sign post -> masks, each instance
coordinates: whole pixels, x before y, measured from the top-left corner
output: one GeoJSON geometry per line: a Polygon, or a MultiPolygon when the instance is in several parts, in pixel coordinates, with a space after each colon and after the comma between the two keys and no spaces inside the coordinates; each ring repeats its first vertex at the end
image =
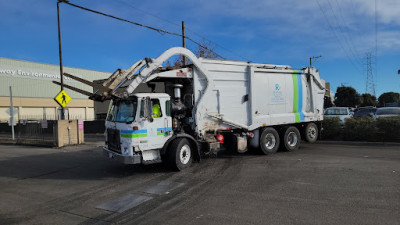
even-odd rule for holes
{"type": "MultiPolygon", "coordinates": [[[[58,38],[59,50],[60,72],[61,90],[62,92],[64,88],[63,71],[62,55],[61,40],[61,32],[60,21],[60,17],[59,6],[60,2],[66,1],[69,2],[66,0],[59,0],[57,3],[57,13],[58,31],[58,38]]],[[[65,119],[64,114],[65,111],[63,106],[60,107],[62,107],[62,111],[61,118],[63,120],[65,119]]]]}
{"type": "Polygon", "coordinates": [[[10,122],[12,129],[12,140],[16,139],[15,138],[14,131],[14,110],[12,96],[12,88],[13,87],[9,86],[10,96],[10,122]]]}

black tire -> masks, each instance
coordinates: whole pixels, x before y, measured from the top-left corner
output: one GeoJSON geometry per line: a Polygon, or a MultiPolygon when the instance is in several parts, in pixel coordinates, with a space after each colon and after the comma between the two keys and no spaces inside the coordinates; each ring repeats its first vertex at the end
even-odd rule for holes
{"type": "Polygon", "coordinates": [[[260,148],[263,154],[267,155],[276,153],[279,147],[280,141],[279,135],[277,131],[274,128],[270,127],[265,129],[264,129],[260,136],[260,148]]]}
{"type": "Polygon", "coordinates": [[[298,149],[301,141],[301,138],[299,130],[297,128],[293,126],[291,126],[284,128],[281,139],[282,139],[281,145],[281,149],[283,149],[287,151],[294,151],[298,149]]]}
{"type": "Polygon", "coordinates": [[[318,133],[318,128],[316,124],[311,122],[307,124],[304,130],[304,138],[307,142],[311,143],[315,143],[317,141],[319,132],[318,133]]]}
{"type": "Polygon", "coordinates": [[[190,167],[193,157],[192,147],[189,141],[185,138],[178,138],[173,141],[170,146],[168,152],[168,162],[170,166],[172,169],[180,171],[186,168],[190,167]]]}

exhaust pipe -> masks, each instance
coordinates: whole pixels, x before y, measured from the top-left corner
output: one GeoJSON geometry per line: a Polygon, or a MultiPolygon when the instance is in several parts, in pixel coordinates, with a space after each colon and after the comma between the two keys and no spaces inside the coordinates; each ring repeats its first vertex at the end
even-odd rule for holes
{"type": "Polygon", "coordinates": [[[183,85],[179,84],[174,84],[174,92],[175,102],[180,102],[181,100],[181,88],[183,88],[183,85]]]}

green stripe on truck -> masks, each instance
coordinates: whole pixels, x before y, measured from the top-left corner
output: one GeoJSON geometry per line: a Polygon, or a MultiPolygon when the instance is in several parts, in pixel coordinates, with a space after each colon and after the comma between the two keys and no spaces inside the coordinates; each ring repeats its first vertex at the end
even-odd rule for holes
{"type": "Polygon", "coordinates": [[[134,138],[147,137],[147,133],[140,133],[138,134],[121,134],[121,137],[126,138],[134,138]]]}
{"type": "Polygon", "coordinates": [[[297,75],[298,71],[296,70],[294,70],[292,74],[293,88],[293,113],[295,113],[295,122],[300,122],[300,114],[298,112],[299,94],[298,96],[298,82],[297,75]]]}

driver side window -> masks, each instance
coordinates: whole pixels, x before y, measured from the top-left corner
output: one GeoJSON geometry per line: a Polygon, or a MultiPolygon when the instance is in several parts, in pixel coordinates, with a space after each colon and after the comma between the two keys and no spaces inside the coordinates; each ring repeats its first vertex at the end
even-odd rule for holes
{"type": "MultiPolygon", "coordinates": [[[[153,118],[158,118],[163,116],[161,107],[159,99],[151,99],[151,107],[152,111],[151,113],[153,118]]],[[[143,118],[145,117],[144,112],[145,106],[145,101],[143,98],[141,101],[140,113],[140,117],[143,118]]]]}
{"type": "Polygon", "coordinates": [[[159,99],[151,99],[152,109],[152,116],[153,118],[157,118],[162,117],[162,112],[160,103],[159,99]]]}

